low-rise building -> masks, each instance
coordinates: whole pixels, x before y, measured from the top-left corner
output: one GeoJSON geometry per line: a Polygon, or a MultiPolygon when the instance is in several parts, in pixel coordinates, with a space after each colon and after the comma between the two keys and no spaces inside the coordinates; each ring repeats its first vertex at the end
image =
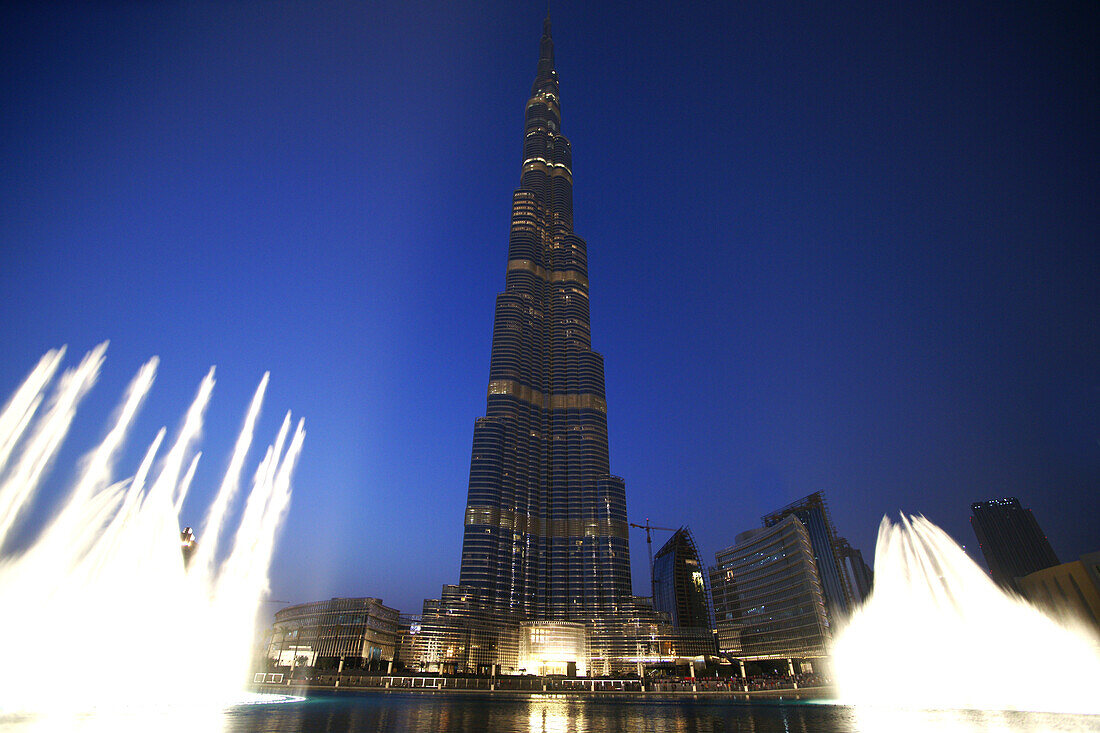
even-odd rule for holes
{"type": "Polygon", "coordinates": [[[389,662],[395,658],[398,626],[398,611],[387,607],[377,598],[335,598],[328,600],[289,606],[277,612],[266,643],[266,657],[277,666],[313,666],[351,668],[362,667],[373,662],[389,662]]]}
{"type": "Polygon", "coordinates": [[[1031,602],[1056,616],[1067,616],[1091,625],[1100,633],[1100,551],[1083,555],[1077,560],[1036,571],[1014,579],[1022,594],[1031,602]]]}

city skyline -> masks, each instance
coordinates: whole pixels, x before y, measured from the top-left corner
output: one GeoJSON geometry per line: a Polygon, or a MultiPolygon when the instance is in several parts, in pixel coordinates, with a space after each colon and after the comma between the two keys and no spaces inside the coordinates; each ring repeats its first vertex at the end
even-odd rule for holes
{"type": "MultiPolygon", "coordinates": [[[[553,8],[560,69],[570,84],[564,111],[581,148],[575,208],[591,250],[592,321],[607,368],[611,464],[629,485],[628,519],[693,528],[705,565],[764,512],[824,489],[838,531],[871,559],[879,516],[923,511],[979,556],[967,522],[971,502],[1009,495],[1032,507],[1060,557],[1098,549],[1086,518],[1097,511],[1100,453],[1095,234],[1096,96],[1085,32],[1097,11],[1064,4],[1049,12],[1008,10],[993,20],[974,7],[928,10],[748,8],[665,12],[643,4],[628,14],[564,3],[553,8]]],[[[165,366],[139,426],[148,434],[174,422],[211,363],[220,366],[206,444],[229,445],[244,416],[233,411],[265,370],[272,370],[270,401],[305,417],[309,430],[274,571],[271,597],[290,601],[369,595],[409,612],[457,575],[472,423],[483,412],[492,307],[521,139],[516,129],[541,9],[502,3],[468,7],[238,6],[231,8],[4,8],[5,122],[1,290],[9,315],[0,326],[0,393],[9,394],[45,349],[68,342],[71,359],[105,338],[113,339],[107,367],[62,452],[77,457],[91,447],[122,386],[146,357],[159,354],[165,366]],[[261,281],[284,296],[262,299],[261,281]]],[[[196,479],[196,502],[207,496],[226,457],[208,454],[196,479]]],[[[648,562],[633,534],[633,592],[648,594],[648,562]]]]}

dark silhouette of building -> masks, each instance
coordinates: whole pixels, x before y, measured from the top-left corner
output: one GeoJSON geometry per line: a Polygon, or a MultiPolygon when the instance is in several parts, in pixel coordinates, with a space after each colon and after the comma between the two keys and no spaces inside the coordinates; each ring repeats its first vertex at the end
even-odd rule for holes
{"type": "Polygon", "coordinates": [[[610,473],[603,359],[591,346],[586,243],[573,232],[571,148],[561,129],[559,90],[549,19],[545,20],[536,75],[526,106],[520,184],[514,192],[504,292],[497,294],[485,416],[475,421],[459,585],[444,587],[440,600],[427,599],[414,646],[418,661],[424,668],[492,673],[520,668],[518,644],[571,626],[546,626],[545,621],[582,623],[588,636],[588,664],[576,664],[598,674],[615,669],[635,669],[642,659],[700,655],[711,649],[710,632],[677,636],[649,605],[632,595],[624,481],[610,473]]]}
{"type": "Polygon", "coordinates": [[[1030,510],[1022,507],[1018,499],[1013,496],[972,503],[971,523],[993,579],[1002,587],[1019,591],[1015,579],[1059,564],[1059,560],[1030,510]]]}
{"type": "Polygon", "coordinates": [[[696,544],[688,528],[680,527],[656,554],[653,563],[654,608],[669,615],[672,625],[678,627],[713,628],[708,599],[709,595],[703,570],[696,544]]]}
{"type": "Polygon", "coordinates": [[[839,552],[838,536],[828,514],[823,492],[817,491],[762,518],[765,527],[775,526],[787,516],[796,516],[807,530],[824,596],[830,624],[834,627],[848,616],[853,606],[852,594],[839,552]]]}
{"type": "Polygon", "coordinates": [[[836,549],[838,558],[841,564],[841,569],[845,576],[851,593],[852,604],[862,603],[870,593],[873,583],[873,571],[865,562],[860,550],[851,546],[847,539],[841,537],[837,539],[836,549]]]}

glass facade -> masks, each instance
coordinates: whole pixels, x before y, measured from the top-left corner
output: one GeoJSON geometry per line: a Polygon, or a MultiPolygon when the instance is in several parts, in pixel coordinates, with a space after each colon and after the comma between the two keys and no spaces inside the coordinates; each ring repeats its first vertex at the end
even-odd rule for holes
{"type": "Polygon", "coordinates": [[[571,677],[587,675],[588,637],[586,626],[582,623],[559,621],[534,621],[521,625],[518,663],[520,673],[540,675],[566,675],[571,677]]]}
{"type": "Polygon", "coordinates": [[[477,589],[462,586],[448,585],[443,587],[440,599],[425,600],[418,631],[412,637],[408,665],[423,670],[445,673],[468,673],[490,675],[503,671],[511,673],[517,670],[520,619],[513,614],[499,613],[488,606],[477,589]]]}
{"type": "Polygon", "coordinates": [[[829,635],[824,594],[819,580],[809,533],[795,516],[786,516],[771,526],[740,533],[734,546],[716,553],[716,565],[710,571],[720,652],[743,659],[810,658],[826,656],[829,635]]]}
{"type": "Polygon", "coordinates": [[[765,527],[774,526],[788,516],[795,516],[803,525],[808,532],[821,586],[824,591],[829,620],[834,626],[846,619],[853,607],[853,597],[839,552],[839,544],[837,534],[829,517],[823,492],[818,491],[811,494],[762,518],[765,527]]]}
{"type": "Polygon", "coordinates": [[[1030,510],[1023,507],[1015,496],[973,503],[971,522],[982,552],[994,581],[1003,587],[1020,591],[1015,579],[1059,564],[1058,558],[1030,510]]]}
{"type": "Polygon", "coordinates": [[[398,630],[398,611],[387,607],[378,598],[334,598],[330,600],[289,606],[276,613],[267,644],[267,657],[280,666],[316,666],[331,662],[333,667],[341,659],[349,666],[355,666],[355,661],[386,661],[395,659],[398,630]]]}
{"type": "Polygon", "coordinates": [[[537,619],[582,620],[618,612],[631,591],[624,482],[610,474],[602,356],[591,349],[586,243],[573,232],[571,148],[561,129],[559,87],[548,20],[541,41],[536,77],[526,108],[519,189],[514,192],[505,287],[496,300],[486,415],[475,422],[459,584],[474,589],[491,610],[537,619]]]}
{"type": "Polygon", "coordinates": [[[656,656],[696,656],[713,650],[692,629],[680,634],[650,607],[632,595],[624,481],[610,473],[603,359],[591,346],[586,243],[573,232],[571,143],[561,132],[560,96],[549,20],[545,22],[535,80],[526,105],[519,187],[514,191],[504,292],[497,294],[485,416],[475,420],[463,540],[459,586],[445,586],[439,600],[425,600],[420,629],[410,647],[415,663],[423,669],[479,673],[527,670],[527,661],[519,659],[522,630],[544,622],[564,622],[586,630],[586,655],[573,661],[591,674],[638,671],[641,660],[656,656]]]}
{"type": "Polygon", "coordinates": [[[695,542],[688,528],[683,526],[655,553],[653,566],[654,608],[658,611],[667,613],[674,627],[713,628],[708,598],[709,594],[703,570],[695,542]]]}

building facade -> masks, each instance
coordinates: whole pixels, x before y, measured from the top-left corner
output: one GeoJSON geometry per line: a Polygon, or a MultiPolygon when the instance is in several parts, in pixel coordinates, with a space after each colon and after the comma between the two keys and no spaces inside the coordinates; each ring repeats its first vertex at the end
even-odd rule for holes
{"type": "Polygon", "coordinates": [[[681,527],[658,551],[654,557],[653,569],[654,605],[655,610],[668,614],[672,625],[676,627],[705,628],[709,629],[713,627],[710,609],[709,596],[704,571],[694,539],[688,527],[681,527]]]}
{"type": "MultiPolygon", "coordinates": [[[[695,634],[676,635],[658,614],[632,596],[624,481],[610,471],[603,357],[592,349],[586,242],[575,234],[573,225],[571,145],[561,130],[560,96],[549,18],[540,41],[535,81],[525,108],[519,187],[513,192],[505,287],[496,300],[485,417],[475,420],[459,582],[458,586],[445,586],[440,598],[426,600],[413,651],[421,668],[472,672],[521,671],[520,640],[536,621],[581,624],[586,630],[587,659],[565,660],[541,647],[541,657],[599,674],[634,669],[652,654],[650,639],[663,638],[669,655],[694,656],[708,652],[695,634]]],[[[570,655],[580,647],[569,641],[570,655]]]]}
{"type": "Polygon", "coordinates": [[[395,659],[398,625],[398,611],[387,607],[378,598],[335,598],[328,600],[289,606],[277,612],[265,646],[267,658],[277,666],[299,667],[306,666],[357,668],[371,662],[387,662],[395,659]]]}
{"type": "Polygon", "coordinates": [[[738,535],[735,546],[716,552],[716,563],[710,574],[720,653],[745,660],[784,659],[812,659],[826,657],[830,636],[825,597],[819,580],[810,536],[803,524],[792,514],[767,527],[749,530],[738,535]]]}
{"type": "Polygon", "coordinates": [[[844,538],[838,538],[836,548],[837,555],[841,565],[841,571],[845,576],[851,595],[852,604],[859,604],[866,600],[871,591],[873,583],[873,571],[865,562],[861,551],[853,546],[844,538]]]}
{"type": "Polygon", "coordinates": [[[794,516],[802,523],[808,533],[821,586],[824,593],[829,622],[833,627],[844,621],[853,608],[853,596],[840,554],[839,538],[829,516],[823,492],[818,491],[769,514],[761,519],[765,527],[775,526],[789,516],[794,516]]]}
{"type": "Polygon", "coordinates": [[[1059,560],[1030,510],[1023,508],[1018,499],[1013,496],[972,503],[971,523],[990,572],[994,581],[1004,588],[1020,591],[1015,579],[1059,564],[1059,560]]]}
{"type": "Polygon", "coordinates": [[[1100,642],[1100,551],[1083,555],[1077,560],[1046,568],[1017,578],[1017,585],[1021,593],[1030,601],[1056,617],[1072,619],[1092,627],[1100,642]]]}
{"type": "Polygon", "coordinates": [[[571,148],[561,129],[559,88],[548,19],[541,39],[536,78],[526,108],[520,184],[513,195],[505,290],[497,296],[485,416],[475,422],[459,585],[477,589],[490,609],[538,619],[584,620],[618,612],[631,590],[624,481],[610,474],[603,360],[591,347],[586,244],[573,230],[571,148]]]}

